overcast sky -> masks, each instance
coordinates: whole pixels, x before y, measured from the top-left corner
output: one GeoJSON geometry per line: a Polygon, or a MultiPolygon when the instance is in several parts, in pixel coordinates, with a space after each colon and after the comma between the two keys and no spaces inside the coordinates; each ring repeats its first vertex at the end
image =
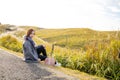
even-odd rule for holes
{"type": "Polygon", "coordinates": [[[120,28],[120,0],[0,0],[0,22],[2,23],[20,25],[28,25],[37,26],[45,28],[78,28],[85,27],[94,29],[99,30],[114,30],[120,28]]]}

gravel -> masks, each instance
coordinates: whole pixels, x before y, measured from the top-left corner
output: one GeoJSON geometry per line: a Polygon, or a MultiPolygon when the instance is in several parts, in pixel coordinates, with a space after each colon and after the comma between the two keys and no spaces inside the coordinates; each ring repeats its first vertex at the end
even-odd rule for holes
{"type": "Polygon", "coordinates": [[[21,58],[18,58],[18,57],[8,53],[8,52],[1,50],[0,51],[0,80],[77,80],[77,79],[62,73],[63,72],[55,71],[53,68],[52,70],[39,63],[28,63],[24,62],[21,58]]]}

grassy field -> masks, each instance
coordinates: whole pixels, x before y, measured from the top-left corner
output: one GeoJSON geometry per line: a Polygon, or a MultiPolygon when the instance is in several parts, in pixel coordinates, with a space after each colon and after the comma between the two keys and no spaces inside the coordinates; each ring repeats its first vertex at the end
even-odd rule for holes
{"type": "Polygon", "coordinates": [[[56,44],[54,54],[53,56],[61,63],[63,67],[65,67],[81,71],[94,75],[96,75],[102,77],[103,77],[114,80],[119,80],[120,78],[120,59],[119,55],[120,51],[120,36],[119,32],[115,31],[97,31],[85,28],[64,29],[42,29],[34,27],[29,26],[27,27],[22,26],[18,28],[18,29],[11,33],[11,34],[0,37],[0,45],[7,48],[17,52],[21,52],[22,49],[21,46],[17,46],[17,48],[15,44],[20,45],[22,45],[23,36],[29,28],[34,28],[36,31],[36,35],[34,38],[34,39],[37,44],[41,44],[45,45],[48,53],[48,56],[51,51],[51,46],[54,42],[56,44]],[[12,44],[12,45],[10,44],[11,42],[12,44]],[[8,41],[5,40],[7,39],[8,41]],[[6,45],[8,46],[5,46],[6,45]]]}
{"type": "Polygon", "coordinates": [[[79,49],[83,48],[81,49],[86,49],[86,46],[92,43],[97,42],[101,43],[105,41],[108,42],[111,38],[116,37],[115,34],[116,36],[116,32],[105,32],[95,31],[90,29],[84,28],[78,29],[80,28],[75,28],[71,29],[57,29],[59,30],[55,29],[43,29],[39,30],[37,29],[36,33],[38,37],[50,43],[56,42],[56,45],[63,47],[65,47],[73,49],[79,49]]]}

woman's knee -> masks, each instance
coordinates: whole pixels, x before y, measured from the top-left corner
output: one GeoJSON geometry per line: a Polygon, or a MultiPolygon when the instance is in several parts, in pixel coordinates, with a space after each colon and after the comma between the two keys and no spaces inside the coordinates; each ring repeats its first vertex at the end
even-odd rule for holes
{"type": "Polygon", "coordinates": [[[45,49],[45,46],[43,45],[40,46],[42,47],[40,48],[45,49]]]}
{"type": "Polygon", "coordinates": [[[44,49],[46,48],[42,45],[40,45],[36,47],[38,48],[36,49],[44,49]]]}

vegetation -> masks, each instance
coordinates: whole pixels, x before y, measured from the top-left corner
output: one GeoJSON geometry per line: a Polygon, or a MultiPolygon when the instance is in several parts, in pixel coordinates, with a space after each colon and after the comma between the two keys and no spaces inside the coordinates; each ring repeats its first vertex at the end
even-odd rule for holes
{"type": "Polygon", "coordinates": [[[73,49],[79,49],[83,48],[81,49],[86,49],[86,45],[88,45],[95,42],[101,43],[105,41],[107,42],[108,41],[114,36],[116,35],[116,32],[108,31],[110,32],[96,31],[90,29],[84,28],[72,28],[74,29],[70,28],[72,29],[56,29],[58,30],[54,29],[37,29],[37,32],[36,33],[38,37],[50,43],[56,42],[56,45],[63,47],[65,47],[73,49]]]}
{"type": "MultiPolygon", "coordinates": [[[[120,47],[119,32],[112,32],[103,31],[105,32],[100,31],[96,31],[88,29],[62,29],[58,30],[54,29],[43,29],[35,28],[36,32],[36,37],[33,39],[35,40],[37,44],[41,44],[46,45],[46,47],[48,54],[50,53],[51,49],[51,43],[52,45],[55,41],[56,43],[55,50],[53,56],[61,63],[63,67],[65,67],[82,71],[90,74],[99,76],[114,80],[119,80],[120,78],[120,57],[119,59],[120,47]]],[[[24,30],[14,32],[13,34],[14,36],[9,35],[0,38],[0,45],[17,52],[21,52],[22,48],[22,44],[20,40],[24,40],[22,39],[25,32],[24,29],[24,27],[21,28],[24,30]],[[17,37],[14,37],[15,36],[17,37]]],[[[25,27],[26,30],[30,28],[31,27],[25,27]]]]}
{"type": "Polygon", "coordinates": [[[8,49],[18,52],[22,52],[22,42],[18,40],[15,36],[9,35],[5,35],[1,37],[0,40],[0,46],[2,46],[8,49]]]}
{"type": "Polygon", "coordinates": [[[17,27],[15,25],[5,24],[1,24],[0,22],[0,34],[4,32],[16,30],[17,27]]]}
{"type": "Polygon", "coordinates": [[[56,57],[58,61],[62,63],[62,66],[67,67],[74,69],[75,69],[86,72],[92,74],[108,78],[108,79],[112,79],[119,80],[120,78],[120,58],[119,60],[118,55],[120,47],[120,41],[111,41],[110,45],[106,46],[105,46],[102,44],[98,44],[98,46],[96,49],[94,45],[94,47],[91,47],[83,54],[75,52],[71,52],[71,51],[67,53],[68,52],[63,52],[65,53],[61,55],[60,53],[60,55],[56,54],[56,57]]]}

